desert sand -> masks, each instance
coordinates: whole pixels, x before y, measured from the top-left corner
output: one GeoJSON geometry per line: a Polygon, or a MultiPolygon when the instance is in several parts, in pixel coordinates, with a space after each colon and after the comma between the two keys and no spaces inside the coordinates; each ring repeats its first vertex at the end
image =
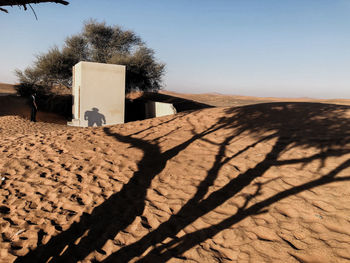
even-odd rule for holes
{"type": "MultiPolygon", "coordinates": [[[[175,115],[111,126],[88,128],[67,127],[52,117],[52,123],[44,122],[31,123],[24,114],[2,113],[0,117],[0,177],[1,181],[0,262],[350,262],[350,106],[316,102],[286,101],[264,103],[258,98],[249,98],[251,105],[209,108],[182,112],[175,115]]],[[[202,97],[198,100],[202,103],[216,104],[202,97]]],[[[243,103],[236,97],[236,104],[243,103]]],[[[197,95],[190,95],[194,101],[197,95]]],[[[341,104],[349,101],[336,101],[341,104]]],[[[214,99],[210,93],[207,98],[214,99]]]]}

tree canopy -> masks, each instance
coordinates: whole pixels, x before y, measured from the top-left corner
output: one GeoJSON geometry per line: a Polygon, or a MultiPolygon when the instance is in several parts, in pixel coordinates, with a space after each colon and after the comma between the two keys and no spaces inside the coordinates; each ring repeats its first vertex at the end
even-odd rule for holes
{"type": "Polygon", "coordinates": [[[54,86],[64,86],[70,88],[72,84],[72,67],[80,61],[86,61],[115,64],[126,65],[126,91],[137,90],[151,90],[156,91],[161,88],[162,80],[165,70],[165,64],[156,61],[154,51],[146,46],[139,36],[132,31],[123,29],[119,26],[110,26],[103,22],[98,22],[91,20],[84,24],[82,32],[66,38],[64,45],[60,48],[56,46],[49,49],[48,52],[38,55],[33,65],[23,71],[15,70],[22,87],[30,87],[48,89],[54,86]]]}

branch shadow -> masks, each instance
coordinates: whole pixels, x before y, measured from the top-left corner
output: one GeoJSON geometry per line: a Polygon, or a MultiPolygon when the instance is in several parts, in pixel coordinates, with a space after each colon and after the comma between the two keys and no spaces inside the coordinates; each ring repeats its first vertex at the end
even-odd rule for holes
{"type": "MultiPolygon", "coordinates": [[[[131,135],[125,136],[111,132],[109,127],[104,128],[104,132],[118,141],[124,143],[129,144],[136,148],[141,149],[144,153],[142,160],[138,164],[138,170],[129,181],[120,191],[109,198],[102,204],[94,209],[91,214],[84,213],[78,223],[73,223],[69,229],[50,239],[48,243],[38,247],[23,257],[19,257],[15,262],[45,262],[49,260],[53,262],[57,261],[62,262],[75,262],[83,259],[90,253],[95,250],[100,251],[102,247],[108,239],[113,239],[118,232],[124,229],[133,222],[136,217],[142,215],[146,193],[154,177],[160,173],[164,168],[167,161],[174,157],[196,140],[219,129],[222,126],[213,125],[211,128],[200,134],[196,134],[184,142],[162,153],[157,142],[162,136],[151,141],[135,138],[131,135]],[[133,199],[132,203],[125,202],[125,198],[133,199]],[[76,240],[80,238],[79,246],[75,244],[76,240]]],[[[174,120],[174,118],[165,122],[168,123],[174,120]]],[[[164,125],[164,123],[160,123],[158,126],[164,125]]],[[[186,116],[186,114],[182,114],[179,116],[186,116]]],[[[139,132],[134,133],[139,135],[139,132]]]]}
{"type": "MultiPolygon", "coordinates": [[[[153,249],[145,257],[135,262],[166,262],[173,257],[177,257],[198,244],[208,239],[213,237],[220,232],[228,228],[250,216],[268,212],[269,211],[263,210],[272,204],[288,197],[313,188],[335,182],[339,182],[350,181],[350,176],[337,178],[333,177],[343,169],[350,167],[350,158],[330,173],[318,179],[309,182],[286,190],[278,193],[269,198],[248,207],[249,200],[254,198],[260,194],[261,186],[258,187],[256,192],[252,195],[247,197],[243,206],[239,208],[235,214],[219,223],[206,228],[204,228],[188,234],[180,238],[176,238],[169,242],[153,249]]],[[[119,250],[117,253],[102,262],[115,262],[124,259],[120,257],[119,250]]]]}
{"type": "Polygon", "coordinates": [[[293,163],[306,164],[314,160],[320,160],[321,166],[325,166],[325,160],[332,156],[340,156],[350,153],[350,149],[342,146],[350,143],[350,121],[345,115],[350,111],[350,107],[327,104],[309,103],[269,103],[235,108],[229,108],[225,110],[225,115],[209,128],[200,133],[196,133],[194,128],[190,138],[163,153],[156,139],[151,141],[141,138],[137,138],[132,134],[127,136],[112,132],[111,128],[104,128],[105,134],[112,137],[120,142],[125,143],[142,150],[144,154],[142,159],[138,164],[138,169],[130,180],[119,192],[114,194],[102,204],[94,209],[91,215],[83,214],[79,222],[74,224],[67,230],[54,237],[46,244],[38,247],[23,257],[17,259],[16,262],[45,262],[51,258],[51,262],[75,262],[83,259],[94,250],[100,251],[107,240],[112,239],[134,221],[136,217],[141,215],[145,207],[146,192],[155,176],[159,174],[165,167],[166,163],[198,139],[214,144],[215,143],[204,137],[222,129],[228,130],[229,134],[220,145],[212,167],[208,170],[206,178],[200,183],[193,197],[185,203],[179,211],[158,227],[134,243],[121,248],[102,262],[127,262],[144,254],[145,251],[157,244],[163,244],[151,250],[144,257],[139,258],[139,262],[165,262],[173,257],[178,257],[191,248],[212,237],[221,231],[230,227],[245,218],[255,214],[263,213],[270,205],[296,193],[333,182],[350,180],[349,177],[335,177],[342,171],[350,166],[350,159],[344,162],[331,172],[314,180],[278,193],[271,197],[247,207],[249,202],[254,196],[259,195],[263,185],[257,185],[257,190],[253,195],[247,196],[245,204],[233,215],[217,224],[177,238],[176,234],[202,216],[221,205],[226,201],[239,193],[257,178],[263,176],[266,171],[274,166],[280,166],[293,163]],[[274,141],[272,149],[267,153],[263,160],[251,168],[237,176],[221,188],[204,198],[217,177],[219,172],[224,165],[243,153],[265,141],[274,141]],[[225,156],[227,148],[235,138],[244,133],[248,133],[257,140],[231,156],[225,156]],[[312,156],[287,160],[278,160],[282,153],[294,147],[317,148],[320,152],[312,156]],[[132,204],[124,202],[126,197],[130,197],[134,200],[132,204]],[[173,238],[169,243],[162,243],[168,237],[173,238]],[[81,238],[79,244],[75,244],[77,238],[81,238]]]}
{"type": "Polygon", "coordinates": [[[272,103],[229,109],[227,113],[234,114],[235,118],[224,117],[221,121],[238,128],[237,134],[247,130],[261,139],[235,154],[230,158],[224,158],[225,147],[236,135],[229,136],[221,146],[213,166],[208,172],[206,179],[200,184],[194,197],[183,206],[178,213],[162,224],[156,229],[133,244],[122,248],[102,262],[114,262],[118,260],[125,262],[143,254],[147,249],[161,243],[168,237],[173,238],[173,241],[155,248],[138,262],[165,262],[173,257],[178,257],[189,249],[249,216],[260,213],[262,209],[280,200],[298,192],[336,181],[349,180],[349,178],[334,178],[339,172],[350,166],[350,160],[345,162],[332,172],[325,176],[305,184],[287,190],[248,208],[243,206],[231,217],[217,225],[188,234],[180,239],[176,238],[177,233],[200,217],[214,209],[239,192],[256,178],[262,176],[270,167],[296,163],[306,164],[316,159],[321,159],[323,164],[326,158],[332,156],[340,156],[349,152],[349,150],[332,148],[348,143],[350,138],[348,130],[350,124],[348,119],[343,117],[344,112],[350,110],[349,106],[340,107],[332,105],[301,103],[272,103]],[[266,156],[264,160],[251,169],[237,177],[219,190],[202,200],[208,189],[212,184],[223,164],[243,152],[261,142],[273,138],[277,139],[272,149],[266,156]],[[321,153],[305,158],[278,161],[278,156],[290,146],[318,147],[321,153]],[[260,138],[267,131],[273,132],[269,136],[260,138]],[[306,125],[306,129],[300,130],[300,122],[306,125]],[[321,133],[320,137],[314,138],[314,132],[321,133]]]}

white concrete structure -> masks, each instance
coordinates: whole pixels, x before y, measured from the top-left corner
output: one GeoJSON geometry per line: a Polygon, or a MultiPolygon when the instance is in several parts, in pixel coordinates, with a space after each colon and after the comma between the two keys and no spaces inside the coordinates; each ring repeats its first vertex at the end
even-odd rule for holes
{"type": "Polygon", "coordinates": [[[146,118],[160,117],[163,116],[172,115],[177,113],[175,107],[170,103],[166,103],[150,101],[146,103],[145,108],[145,114],[146,118]]]}
{"type": "Polygon", "coordinates": [[[124,123],[125,93],[125,66],[90,62],[80,62],[73,67],[73,86],[72,90],[73,100],[73,120],[67,125],[83,127],[108,125],[124,123]]]}

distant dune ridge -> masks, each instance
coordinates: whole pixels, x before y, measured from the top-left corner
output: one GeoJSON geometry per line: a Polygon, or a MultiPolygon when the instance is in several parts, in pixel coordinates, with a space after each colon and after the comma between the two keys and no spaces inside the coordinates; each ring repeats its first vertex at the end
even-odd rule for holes
{"type": "Polygon", "coordinates": [[[4,96],[12,94],[16,94],[16,91],[13,84],[10,84],[0,83],[0,96],[4,96]]]}
{"type": "Polygon", "coordinates": [[[350,106],[325,103],[298,101],[291,102],[275,100],[266,104],[265,99],[217,95],[217,100],[211,95],[179,94],[164,92],[167,96],[179,97],[212,106],[223,102],[230,105],[181,112],[176,115],[96,128],[78,128],[61,125],[54,115],[41,115],[55,123],[41,122],[29,123],[24,108],[22,114],[9,111],[26,104],[15,99],[7,104],[13,97],[5,97],[0,106],[0,215],[0,262],[305,262],[349,262],[350,256],[350,106]]]}

